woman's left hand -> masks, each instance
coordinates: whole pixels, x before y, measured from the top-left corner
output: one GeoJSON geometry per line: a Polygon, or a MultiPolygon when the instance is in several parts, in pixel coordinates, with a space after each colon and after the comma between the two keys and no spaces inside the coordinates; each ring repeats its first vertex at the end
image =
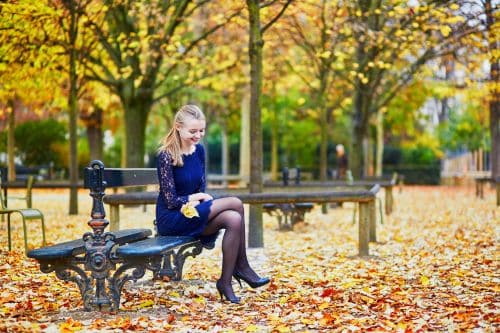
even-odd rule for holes
{"type": "Polygon", "coordinates": [[[192,205],[191,206],[195,207],[201,203],[201,201],[197,200],[193,201],[188,202],[192,205]]]}

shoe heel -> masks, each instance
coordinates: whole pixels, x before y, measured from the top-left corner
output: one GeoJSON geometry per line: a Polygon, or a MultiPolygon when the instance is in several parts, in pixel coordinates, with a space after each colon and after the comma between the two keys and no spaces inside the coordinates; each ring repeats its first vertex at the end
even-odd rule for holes
{"type": "Polygon", "coordinates": [[[240,286],[241,289],[242,287],[242,285],[241,280],[239,276],[234,275],[232,276],[236,279],[240,286]]]}
{"type": "Polygon", "coordinates": [[[220,299],[223,303],[224,300],[223,297],[223,292],[222,291],[218,289],[219,297],[220,295],[220,299]]]}
{"type": "Polygon", "coordinates": [[[234,278],[237,279],[241,287],[241,284],[240,279],[241,279],[247,283],[250,287],[255,289],[256,288],[263,286],[269,283],[271,279],[264,277],[265,278],[259,277],[260,278],[256,281],[252,281],[248,279],[240,273],[236,271],[235,271],[233,275],[234,278]]]}

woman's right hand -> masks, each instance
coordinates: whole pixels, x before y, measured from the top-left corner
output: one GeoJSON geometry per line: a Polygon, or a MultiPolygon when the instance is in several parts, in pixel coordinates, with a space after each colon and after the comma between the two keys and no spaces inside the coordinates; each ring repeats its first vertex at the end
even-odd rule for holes
{"type": "Polygon", "coordinates": [[[200,193],[195,193],[190,195],[188,198],[189,201],[200,201],[213,200],[213,197],[207,193],[199,192],[200,193]]]}

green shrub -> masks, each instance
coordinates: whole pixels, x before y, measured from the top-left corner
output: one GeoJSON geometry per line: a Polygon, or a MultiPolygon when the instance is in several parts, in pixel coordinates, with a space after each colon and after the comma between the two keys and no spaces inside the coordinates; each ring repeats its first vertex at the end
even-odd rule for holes
{"type": "Polygon", "coordinates": [[[30,121],[17,125],[14,132],[16,143],[17,153],[25,166],[36,166],[49,164],[52,161],[56,167],[62,166],[63,162],[55,150],[55,146],[66,143],[66,129],[64,125],[53,119],[46,119],[48,120],[30,121]]]}

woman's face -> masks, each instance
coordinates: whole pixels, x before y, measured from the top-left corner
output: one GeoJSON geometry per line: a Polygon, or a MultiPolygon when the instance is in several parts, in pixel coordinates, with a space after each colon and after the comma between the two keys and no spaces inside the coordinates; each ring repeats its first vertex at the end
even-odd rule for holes
{"type": "Polygon", "coordinates": [[[188,118],[183,124],[179,124],[177,128],[183,145],[190,146],[199,143],[203,137],[205,133],[205,128],[206,124],[205,120],[201,120],[192,118],[188,118]]]}

